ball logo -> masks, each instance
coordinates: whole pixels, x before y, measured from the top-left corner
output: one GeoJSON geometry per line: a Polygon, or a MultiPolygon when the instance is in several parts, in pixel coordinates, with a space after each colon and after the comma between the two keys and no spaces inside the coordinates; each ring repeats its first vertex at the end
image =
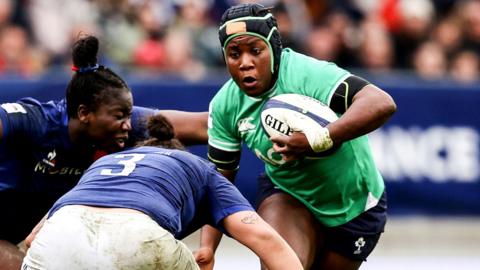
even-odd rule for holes
{"type": "Polygon", "coordinates": [[[305,127],[309,127],[313,129],[324,127],[338,118],[335,112],[319,101],[310,97],[296,94],[282,94],[273,97],[266,101],[261,112],[261,123],[265,131],[269,137],[275,135],[284,135],[289,136],[296,131],[301,131],[305,127]]]}
{"type": "MultiPolygon", "coordinates": [[[[297,94],[282,94],[269,98],[263,105],[260,116],[261,118],[261,124],[268,139],[274,136],[290,136],[296,132],[302,132],[306,134],[311,131],[321,130],[330,123],[339,119],[334,111],[320,101],[310,97],[297,94]]],[[[310,158],[322,158],[332,154],[342,146],[339,144],[325,151],[306,156],[310,158]]]]}
{"type": "Polygon", "coordinates": [[[280,133],[281,133],[288,136],[292,134],[293,132],[293,130],[285,123],[278,119],[274,117],[270,114],[266,114],[265,117],[264,121],[265,125],[269,126],[270,128],[274,129],[280,133]]]}

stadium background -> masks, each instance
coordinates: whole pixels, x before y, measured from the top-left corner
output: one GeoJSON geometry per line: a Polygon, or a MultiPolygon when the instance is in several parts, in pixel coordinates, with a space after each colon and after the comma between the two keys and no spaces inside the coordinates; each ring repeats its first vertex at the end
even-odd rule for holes
{"type": "MultiPolygon", "coordinates": [[[[377,162],[385,178],[388,190],[390,219],[385,235],[367,263],[360,269],[480,269],[480,190],[479,139],[480,125],[478,105],[480,101],[479,71],[480,29],[480,0],[455,1],[443,0],[345,0],[341,1],[269,0],[260,2],[274,7],[286,45],[320,59],[329,60],[375,83],[393,96],[399,110],[385,126],[369,135],[377,162]]],[[[62,98],[70,75],[69,49],[78,32],[93,33],[100,38],[102,45],[100,62],[111,67],[125,78],[133,90],[135,103],[142,106],[199,111],[207,110],[209,101],[227,77],[216,35],[218,18],[228,5],[242,1],[228,0],[91,0],[17,0],[0,0],[0,102],[11,102],[22,97],[31,96],[43,101],[62,98]]],[[[225,238],[217,257],[217,269],[254,269],[258,263],[252,253],[225,238]]],[[[262,169],[261,163],[251,154],[244,150],[237,185],[253,202],[256,176],[262,169]]],[[[192,152],[205,157],[205,146],[191,147],[192,152]]],[[[185,241],[194,249],[198,235],[194,235],[185,241]]]]}

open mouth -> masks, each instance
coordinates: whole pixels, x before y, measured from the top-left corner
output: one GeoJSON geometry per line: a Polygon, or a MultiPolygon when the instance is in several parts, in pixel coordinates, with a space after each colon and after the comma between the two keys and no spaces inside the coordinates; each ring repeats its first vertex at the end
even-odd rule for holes
{"type": "Polygon", "coordinates": [[[251,76],[248,76],[244,78],[243,81],[242,81],[246,88],[250,88],[255,87],[258,82],[255,78],[251,76]]]}
{"type": "Polygon", "coordinates": [[[122,137],[121,138],[117,138],[115,139],[116,145],[119,147],[117,148],[123,149],[125,146],[126,142],[128,138],[126,137],[122,137]]]}

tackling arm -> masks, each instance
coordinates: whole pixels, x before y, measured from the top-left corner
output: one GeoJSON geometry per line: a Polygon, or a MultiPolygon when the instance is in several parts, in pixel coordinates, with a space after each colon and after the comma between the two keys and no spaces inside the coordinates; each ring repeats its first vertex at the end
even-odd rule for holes
{"type": "Polygon", "coordinates": [[[191,112],[172,110],[161,110],[160,113],[168,119],[173,126],[175,131],[176,138],[180,140],[183,143],[188,145],[197,144],[207,144],[208,138],[207,132],[208,112],[191,112]]]}
{"type": "Polygon", "coordinates": [[[303,268],[299,259],[293,250],[281,236],[256,213],[252,211],[240,211],[225,218],[223,222],[226,229],[234,238],[257,254],[270,270],[290,269],[293,270],[303,268]]]}
{"type": "MultiPolygon", "coordinates": [[[[201,230],[200,243],[200,247],[195,253],[195,258],[197,263],[202,270],[212,270],[214,265],[214,258],[215,252],[221,240],[223,234],[215,228],[209,225],[204,225],[201,230]]],[[[227,179],[233,182],[237,171],[219,170],[227,179]]]]}
{"type": "MultiPolygon", "coordinates": [[[[221,240],[222,233],[212,226],[206,225],[202,227],[201,234],[200,247],[196,253],[195,251],[195,258],[202,270],[209,270],[213,269],[215,252],[221,240]]],[[[234,182],[240,159],[240,151],[236,152],[229,152],[221,150],[211,146],[208,147],[208,159],[217,166],[218,171],[230,181],[234,182]]]]}

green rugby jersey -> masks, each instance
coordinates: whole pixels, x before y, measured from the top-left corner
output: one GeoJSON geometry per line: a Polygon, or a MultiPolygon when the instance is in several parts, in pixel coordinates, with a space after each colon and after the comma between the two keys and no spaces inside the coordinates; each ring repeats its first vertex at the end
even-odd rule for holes
{"type": "Polygon", "coordinates": [[[209,136],[209,145],[218,149],[231,152],[240,151],[243,141],[265,164],[266,173],[276,185],[305,204],[321,223],[327,226],[336,226],[346,223],[366,210],[376,205],[384,190],[384,182],[374,163],[367,137],[363,136],[343,143],[340,149],[330,156],[321,158],[306,158],[301,160],[285,163],[280,156],[273,151],[272,144],[261,126],[260,114],[263,104],[272,96],[288,93],[294,93],[309,96],[328,104],[337,86],[345,80],[351,74],[332,63],[318,60],[295,52],[290,49],[284,49],[281,58],[278,80],[273,88],[259,97],[252,97],[245,95],[232,79],[225,83],[210,103],[209,136]]]}

